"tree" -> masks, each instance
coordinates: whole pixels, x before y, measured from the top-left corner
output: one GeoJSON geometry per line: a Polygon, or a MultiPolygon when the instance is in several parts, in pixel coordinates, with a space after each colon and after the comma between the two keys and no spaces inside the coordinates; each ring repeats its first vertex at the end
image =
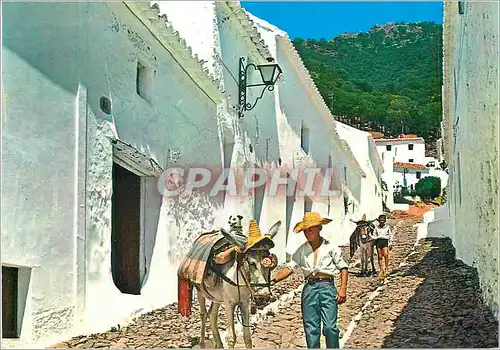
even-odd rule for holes
{"type": "Polygon", "coordinates": [[[424,200],[431,200],[437,197],[441,194],[441,179],[438,177],[431,176],[420,179],[419,181],[415,186],[415,193],[424,200]]]}
{"type": "Polygon", "coordinates": [[[322,95],[327,98],[328,104],[334,114],[355,115],[377,128],[384,126],[390,137],[400,133],[403,120],[405,133],[417,134],[424,137],[430,143],[439,137],[441,116],[442,46],[440,42],[442,35],[442,25],[430,22],[419,23],[392,23],[388,25],[376,26],[367,32],[348,36],[340,36],[330,40],[295,39],[294,44],[322,95]],[[335,95],[334,104],[330,105],[330,94],[335,95]]]}

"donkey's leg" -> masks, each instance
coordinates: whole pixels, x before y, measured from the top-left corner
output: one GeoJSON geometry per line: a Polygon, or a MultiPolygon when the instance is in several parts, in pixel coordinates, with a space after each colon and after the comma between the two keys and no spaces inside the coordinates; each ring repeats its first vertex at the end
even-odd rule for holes
{"type": "Polygon", "coordinates": [[[370,254],[369,256],[369,254],[371,251],[369,247],[369,245],[368,244],[365,248],[365,272],[367,277],[369,274],[370,254]]]}
{"type": "Polygon", "coordinates": [[[365,276],[366,266],[366,250],[364,246],[365,245],[361,245],[360,249],[361,265],[361,269],[360,276],[365,276]]]}
{"type": "Polygon", "coordinates": [[[368,265],[369,263],[367,251],[366,247],[365,246],[364,253],[364,276],[367,276],[368,272],[368,265]]]}
{"type": "Polygon", "coordinates": [[[214,343],[215,348],[223,348],[223,346],[218,328],[218,313],[220,305],[220,304],[213,302],[212,302],[209,313],[210,323],[210,327],[214,338],[215,344],[214,343]]]}
{"type": "Polygon", "coordinates": [[[376,273],[376,271],[374,263],[374,246],[372,243],[370,246],[369,252],[370,250],[370,258],[372,270],[372,275],[376,273]]]}
{"type": "Polygon", "coordinates": [[[243,327],[243,335],[245,346],[245,348],[250,349],[252,349],[252,341],[251,336],[250,321],[251,305],[250,301],[246,301],[248,302],[244,302],[240,303],[242,317],[243,327]]]}
{"type": "Polygon", "coordinates": [[[228,339],[227,343],[229,348],[234,348],[236,341],[235,322],[234,313],[236,304],[234,302],[230,301],[226,301],[224,306],[226,311],[227,322],[228,330],[228,339]]]}
{"type": "Polygon", "coordinates": [[[199,294],[201,293],[197,293],[197,296],[200,309],[201,328],[200,337],[200,348],[205,348],[205,335],[206,325],[208,314],[206,308],[206,299],[199,294]]]}

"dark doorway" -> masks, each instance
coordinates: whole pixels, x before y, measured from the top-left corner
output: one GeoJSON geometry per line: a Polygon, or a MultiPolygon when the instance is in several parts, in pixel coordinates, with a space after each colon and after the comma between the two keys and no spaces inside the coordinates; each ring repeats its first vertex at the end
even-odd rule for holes
{"type": "Polygon", "coordinates": [[[117,164],[113,162],[113,184],[112,207],[112,243],[111,260],[113,280],[118,289],[123,293],[136,295],[140,294],[141,287],[140,270],[140,261],[141,231],[140,216],[141,194],[140,177],[117,164]]]}
{"type": "Polygon", "coordinates": [[[2,338],[18,338],[18,326],[17,328],[18,318],[17,312],[18,308],[18,269],[13,267],[8,267],[2,266],[2,338]]]}

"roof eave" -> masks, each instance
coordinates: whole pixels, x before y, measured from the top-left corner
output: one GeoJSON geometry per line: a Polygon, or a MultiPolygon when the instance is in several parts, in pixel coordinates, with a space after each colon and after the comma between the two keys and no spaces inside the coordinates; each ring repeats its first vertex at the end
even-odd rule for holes
{"type": "Polygon", "coordinates": [[[261,36],[253,21],[246,12],[244,8],[243,9],[238,1],[224,1],[216,2],[222,5],[229,11],[228,17],[228,21],[237,24],[242,35],[249,44],[249,55],[257,61],[256,63],[266,63],[267,58],[273,57],[267,45],[261,36]]]}
{"type": "Polygon", "coordinates": [[[179,34],[173,27],[165,15],[160,16],[159,8],[154,6],[150,6],[150,2],[123,2],[128,9],[145,25],[152,34],[172,56],[179,65],[191,79],[205,94],[213,103],[218,104],[223,101],[223,94],[219,80],[211,75],[208,70],[204,68],[202,63],[197,54],[192,55],[192,48],[186,44],[185,40],[179,36],[179,34]]]}
{"type": "Polygon", "coordinates": [[[368,135],[369,141],[371,144],[369,147],[373,146],[375,148],[375,152],[374,153],[377,160],[377,163],[379,167],[383,169],[383,163],[376,148],[375,140],[373,138],[371,134],[367,133],[368,135]]]}

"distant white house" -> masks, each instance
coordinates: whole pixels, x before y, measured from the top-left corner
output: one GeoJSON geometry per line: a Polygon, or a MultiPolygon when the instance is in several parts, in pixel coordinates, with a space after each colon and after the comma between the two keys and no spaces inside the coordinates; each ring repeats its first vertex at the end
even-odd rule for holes
{"type": "Polygon", "coordinates": [[[395,192],[399,192],[402,187],[407,187],[411,190],[415,188],[415,186],[421,178],[424,178],[430,175],[430,170],[425,165],[412,163],[394,162],[393,167],[393,188],[395,192]]]}
{"type": "Polygon", "coordinates": [[[375,139],[376,146],[382,160],[388,155],[391,154],[394,158],[394,162],[410,163],[421,164],[425,166],[426,162],[425,151],[425,141],[422,137],[418,137],[415,135],[401,135],[397,138],[375,139]]]}

